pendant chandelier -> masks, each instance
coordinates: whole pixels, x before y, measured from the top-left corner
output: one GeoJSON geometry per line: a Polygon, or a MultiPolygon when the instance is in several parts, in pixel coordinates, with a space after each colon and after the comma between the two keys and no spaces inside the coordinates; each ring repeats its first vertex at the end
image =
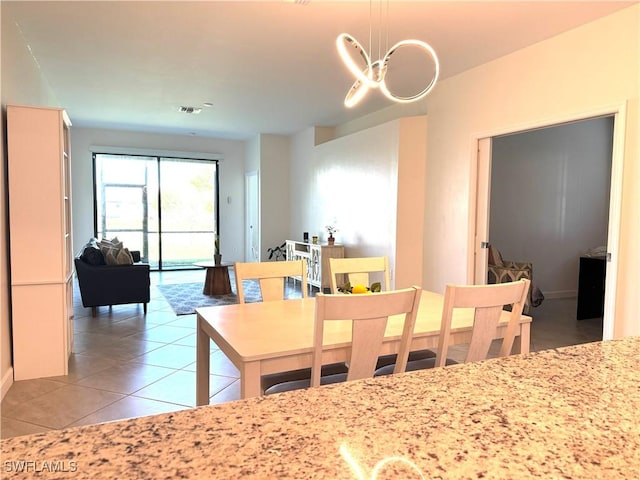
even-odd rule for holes
{"type": "MultiPolygon", "coordinates": [[[[378,51],[379,59],[372,62],[372,7],[370,3],[369,53],[367,53],[360,43],[351,35],[347,33],[341,33],[336,40],[337,50],[343,62],[351,74],[355,77],[355,81],[347,93],[344,103],[349,109],[359,103],[369,90],[379,88],[383,95],[394,102],[403,103],[408,103],[420,100],[426,96],[434,87],[439,75],[439,63],[437,55],[434,49],[424,41],[412,39],[403,40],[388,48],[385,54],[381,57],[382,37],[382,20],[378,32],[378,51]],[[390,59],[393,53],[403,47],[417,47],[424,51],[432,60],[435,66],[434,74],[423,90],[413,95],[407,96],[396,95],[388,89],[385,79],[390,59]]],[[[388,45],[388,0],[387,1],[387,27],[385,45],[385,50],[388,45]]]]}

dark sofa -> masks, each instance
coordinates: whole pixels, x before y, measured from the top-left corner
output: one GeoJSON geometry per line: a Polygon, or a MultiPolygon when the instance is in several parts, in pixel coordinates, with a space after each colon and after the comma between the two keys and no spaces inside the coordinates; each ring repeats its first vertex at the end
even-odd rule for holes
{"type": "Polygon", "coordinates": [[[90,242],[83,250],[82,254],[75,258],[75,265],[83,306],[92,308],[92,316],[96,316],[98,306],[108,306],[133,303],[142,303],[145,315],[147,312],[147,305],[150,299],[150,268],[148,264],[140,263],[140,253],[136,251],[129,252],[134,262],[130,265],[107,265],[100,253],[100,249],[90,242]]]}

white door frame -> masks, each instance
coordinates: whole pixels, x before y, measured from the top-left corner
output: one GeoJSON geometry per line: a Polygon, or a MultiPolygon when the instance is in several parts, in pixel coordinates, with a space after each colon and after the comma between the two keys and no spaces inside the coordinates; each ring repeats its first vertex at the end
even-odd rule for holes
{"type": "Polygon", "coordinates": [[[260,262],[260,194],[259,171],[245,172],[245,250],[244,261],[249,262],[260,262]],[[257,245],[254,244],[254,239],[257,239],[257,245]]]}
{"type": "Polygon", "coordinates": [[[624,147],[626,132],[626,119],[627,101],[616,104],[599,107],[592,110],[533,122],[528,124],[506,127],[487,132],[472,134],[472,148],[469,219],[467,276],[469,283],[486,283],[486,248],[481,249],[482,242],[487,242],[489,211],[491,152],[491,137],[515,133],[600,117],[614,116],[612,164],[610,190],[608,234],[607,244],[608,254],[603,321],[603,340],[613,340],[615,316],[615,305],[618,270],[618,260],[622,191],[622,176],[624,157],[624,147]]]}

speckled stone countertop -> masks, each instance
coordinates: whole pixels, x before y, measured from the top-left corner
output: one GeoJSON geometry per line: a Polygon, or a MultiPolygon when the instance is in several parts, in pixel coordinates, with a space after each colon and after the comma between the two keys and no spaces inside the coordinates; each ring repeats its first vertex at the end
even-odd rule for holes
{"type": "Polygon", "coordinates": [[[495,360],[336,385],[134,419],[13,438],[2,442],[2,478],[39,478],[138,479],[198,478],[317,479],[446,479],[524,479],[640,479],[640,336],[615,341],[582,345],[495,360]]]}

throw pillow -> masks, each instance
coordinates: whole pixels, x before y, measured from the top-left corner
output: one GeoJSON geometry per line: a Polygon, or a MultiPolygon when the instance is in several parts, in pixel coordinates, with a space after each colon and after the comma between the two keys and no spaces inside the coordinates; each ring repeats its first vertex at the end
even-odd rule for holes
{"type": "Polygon", "coordinates": [[[107,265],[117,265],[117,251],[114,249],[107,249],[102,252],[106,252],[104,255],[105,260],[107,265]]]}
{"type": "Polygon", "coordinates": [[[105,265],[105,259],[100,249],[95,246],[91,245],[87,245],[84,249],[82,254],[80,258],[85,262],[91,265],[97,266],[100,265],[105,265]]]}
{"type": "Polygon", "coordinates": [[[118,252],[116,256],[116,261],[118,265],[132,265],[133,263],[133,259],[128,249],[124,248],[123,248],[118,251],[118,252]]]}

